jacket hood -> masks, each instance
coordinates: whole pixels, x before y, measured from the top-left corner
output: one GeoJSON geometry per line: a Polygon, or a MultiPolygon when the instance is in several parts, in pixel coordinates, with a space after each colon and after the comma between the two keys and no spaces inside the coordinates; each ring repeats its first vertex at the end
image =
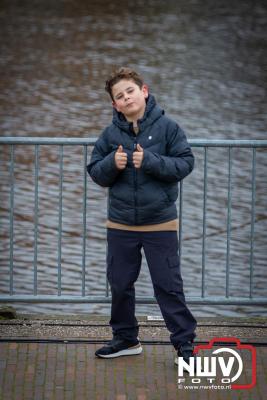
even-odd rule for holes
{"type": "MultiPolygon", "coordinates": [[[[149,94],[148,98],[146,100],[146,107],[144,115],[142,119],[138,120],[138,124],[140,131],[144,130],[147,127],[152,124],[159,118],[164,114],[164,110],[159,107],[156,103],[155,97],[153,95],[149,94]]],[[[113,121],[112,119],[113,124],[117,126],[121,129],[127,132],[132,132],[132,128],[133,124],[132,122],[128,122],[125,117],[121,112],[118,112],[114,107],[113,109],[113,121]]]]}

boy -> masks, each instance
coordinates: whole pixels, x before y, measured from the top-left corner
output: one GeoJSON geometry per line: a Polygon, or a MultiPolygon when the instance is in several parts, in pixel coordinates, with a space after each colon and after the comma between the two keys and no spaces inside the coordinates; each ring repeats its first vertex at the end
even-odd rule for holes
{"type": "Polygon", "coordinates": [[[129,68],[120,68],[112,74],[106,82],[106,90],[111,97],[113,108],[113,120],[111,125],[106,128],[96,143],[87,170],[94,181],[101,186],[109,187],[107,231],[107,276],[111,288],[112,300],[110,324],[113,332],[113,339],[105,346],[96,351],[96,357],[111,358],[127,355],[141,354],[142,350],[138,337],[138,325],[135,315],[135,293],[134,284],[138,277],[141,265],[141,248],[143,247],[151,276],[155,295],[167,327],[171,333],[170,340],[179,355],[188,362],[193,353],[193,340],[195,336],[196,321],[186,305],[183,290],[183,283],[180,272],[177,231],[178,227],[177,212],[175,202],[178,196],[178,182],[187,176],[193,169],[194,158],[184,132],[175,122],[165,116],[163,111],[156,103],[155,99],[149,92],[140,75],[129,68]]]}

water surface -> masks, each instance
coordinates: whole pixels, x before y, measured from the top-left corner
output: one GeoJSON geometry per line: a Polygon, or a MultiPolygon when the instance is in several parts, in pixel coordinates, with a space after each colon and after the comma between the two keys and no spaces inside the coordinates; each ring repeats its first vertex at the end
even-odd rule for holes
{"type": "MultiPolygon", "coordinates": [[[[185,129],[188,138],[253,139],[265,139],[267,123],[266,110],[266,43],[267,9],[265,1],[222,2],[218,4],[210,0],[125,2],[113,1],[21,1],[1,1],[0,10],[0,72],[0,127],[2,136],[97,137],[110,121],[112,114],[111,102],[104,90],[105,79],[116,65],[130,65],[142,74],[161,107],[185,129]]],[[[81,294],[83,192],[83,155],[81,147],[67,146],[64,151],[62,258],[62,294],[81,294]]],[[[38,268],[39,294],[57,294],[59,179],[59,147],[43,146],[40,150],[39,191],[38,268]]],[[[33,292],[34,231],[33,226],[34,196],[34,147],[21,145],[15,147],[14,228],[14,291],[18,294],[33,292]]],[[[206,294],[225,295],[228,167],[227,149],[209,149],[208,156],[207,240],[206,269],[206,294]]],[[[247,149],[233,149],[233,162],[230,283],[230,295],[248,296],[249,290],[251,185],[252,151],[247,149]]],[[[195,149],[196,165],[194,172],[184,181],[184,213],[182,266],[186,296],[201,295],[201,270],[203,186],[203,149],[195,149]]],[[[96,186],[88,177],[86,263],[86,294],[103,294],[105,289],[106,209],[106,189],[96,186]]],[[[266,297],[266,279],[267,249],[266,228],[267,159],[266,152],[257,151],[255,223],[254,276],[254,294],[266,297]]],[[[0,288],[2,293],[8,293],[9,226],[10,176],[9,170],[10,146],[1,146],[0,161],[0,195],[1,275],[0,288]]],[[[110,306],[96,305],[48,305],[20,304],[18,310],[54,312],[107,312],[110,306]]],[[[196,315],[235,315],[262,314],[262,308],[191,306],[196,315]]],[[[145,261],[136,288],[137,295],[152,295],[151,283],[145,261]]],[[[137,314],[160,314],[157,306],[138,306],[137,314]]]]}

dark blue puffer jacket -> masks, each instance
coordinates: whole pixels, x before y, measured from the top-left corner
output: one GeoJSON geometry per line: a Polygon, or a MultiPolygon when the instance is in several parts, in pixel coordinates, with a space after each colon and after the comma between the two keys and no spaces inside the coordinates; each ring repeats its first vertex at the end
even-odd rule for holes
{"type": "Polygon", "coordinates": [[[194,163],[194,157],[183,130],[172,120],[166,117],[163,110],[157,105],[153,96],[149,95],[144,116],[138,123],[139,132],[136,136],[133,130],[133,124],[126,121],[125,117],[114,109],[113,121],[111,125],[107,127],[97,141],[93,150],[90,162],[87,168],[89,174],[96,183],[105,187],[109,187],[108,210],[108,218],[112,221],[129,225],[138,225],[155,224],[168,221],[177,218],[177,212],[175,202],[178,196],[178,182],[184,178],[192,171],[194,163]],[[125,170],[117,170],[114,157],[120,144],[129,157],[125,170]],[[135,169],[132,160],[132,156],[138,142],[144,150],[144,158],[140,169],[135,169]]]}

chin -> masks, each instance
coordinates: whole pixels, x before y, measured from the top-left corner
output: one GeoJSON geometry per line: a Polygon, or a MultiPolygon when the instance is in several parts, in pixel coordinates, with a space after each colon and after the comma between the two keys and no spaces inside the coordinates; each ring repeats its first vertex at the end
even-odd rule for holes
{"type": "Polygon", "coordinates": [[[141,112],[139,111],[141,110],[134,108],[132,109],[128,110],[130,109],[125,110],[125,115],[126,115],[130,117],[130,116],[132,117],[137,115],[141,112]]]}

